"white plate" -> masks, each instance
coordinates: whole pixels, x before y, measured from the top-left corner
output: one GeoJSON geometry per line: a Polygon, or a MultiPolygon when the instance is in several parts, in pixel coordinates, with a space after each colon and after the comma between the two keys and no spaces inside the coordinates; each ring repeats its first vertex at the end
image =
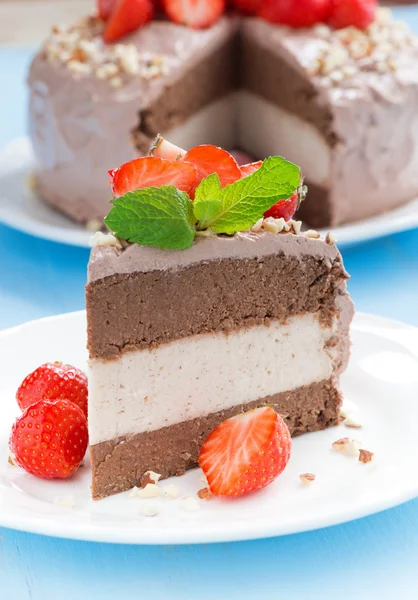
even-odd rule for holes
{"type": "MultiPolygon", "coordinates": [[[[88,247],[92,233],[82,226],[76,224],[47,205],[28,187],[28,180],[35,164],[33,153],[28,138],[21,138],[15,140],[8,145],[0,155],[0,221],[13,228],[36,236],[50,240],[77,246],[88,247]]],[[[414,200],[403,207],[363,221],[334,228],[333,232],[340,247],[346,246],[374,239],[385,235],[418,227],[418,200],[414,200]]],[[[325,235],[328,229],[324,229],[319,232],[325,235]]]]}
{"type": "MultiPolygon", "coordinates": [[[[79,312],[32,322],[0,334],[0,363],[2,367],[0,394],[2,409],[0,428],[0,525],[37,533],[86,540],[146,544],[177,544],[244,540],[299,532],[340,523],[394,506],[418,495],[418,447],[416,433],[418,418],[418,329],[370,315],[357,314],[353,328],[353,353],[348,371],[343,378],[343,390],[347,400],[359,407],[364,426],[360,431],[342,426],[321,432],[295,438],[291,460],[284,474],[265,490],[238,500],[228,501],[211,498],[208,502],[198,501],[199,511],[187,512],[181,500],[153,499],[148,501],[129,498],[129,492],[97,502],[90,500],[90,470],[88,462],[72,480],[52,482],[36,479],[18,468],[7,465],[7,441],[11,423],[18,412],[13,396],[23,376],[43,362],[60,359],[84,368],[86,359],[85,312],[79,312]],[[375,452],[374,460],[366,465],[332,450],[331,443],[344,435],[361,441],[364,448],[375,452]],[[143,517],[141,512],[144,502],[157,503],[160,513],[153,517],[143,517]],[[318,478],[308,489],[299,482],[299,474],[312,471],[318,478]],[[56,498],[72,496],[75,502],[74,509],[55,505],[56,498]]],[[[172,481],[179,487],[182,496],[193,496],[203,486],[198,469],[172,481]]]]}

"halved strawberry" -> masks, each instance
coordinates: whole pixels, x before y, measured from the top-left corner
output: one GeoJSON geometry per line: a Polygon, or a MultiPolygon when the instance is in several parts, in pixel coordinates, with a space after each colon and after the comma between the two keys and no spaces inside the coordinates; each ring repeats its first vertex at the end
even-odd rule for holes
{"type": "Polygon", "coordinates": [[[226,0],[162,0],[163,7],[169,19],[176,23],[197,29],[210,27],[219,19],[225,10],[226,0]]]}
{"type": "Polygon", "coordinates": [[[264,217],[282,218],[286,221],[292,219],[298,207],[299,201],[298,191],[295,191],[293,195],[289,198],[285,200],[281,200],[264,213],[264,217]]]}
{"type": "Polygon", "coordinates": [[[255,162],[243,165],[240,166],[241,173],[242,177],[245,177],[252,174],[256,171],[262,166],[263,162],[262,160],[255,162]]]}
{"type": "Polygon", "coordinates": [[[202,446],[199,458],[199,463],[207,478],[210,490],[215,496],[238,496],[261,489],[269,484],[282,473],[288,462],[291,451],[291,438],[288,428],[282,418],[271,407],[263,407],[246,412],[222,422],[208,437],[202,446]]]}
{"type": "Polygon", "coordinates": [[[261,6],[262,0],[231,0],[232,6],[242,13],[249,15],[256,15],[261,6]]]}
{"type": "Polygon", "coordinates": [[[158,187],[172,185],[189,194],[195,189],[196,181],[196,169],[192,164],[181,161],[171,161],[154,157],[143,157],[131,161],[114,170],[109,171],[110,181],[115,198],[121,196],[128,192],[149,187],[158,187]]]}
{"type": "Polygon", "coordinates": [[[112,13],[114,8],[117,1],[118,0],[98,0],[97,5],[98,15],[101,20],[106,21],[107,21],[110,16],[112,13]]]}
{"type": "Polygon", "coordinates": [[[191,163],[195,166],[197,173],[197,185],[204,178],[216,172],[218,174],[222,187],[241,179],[241,171],[236,161],[229,152],[213,145],[201,145],[193,148],[186,153],[182,160],[191,163]]]}
{"type": "Polygon", "coordinates": [[[330,12],[330,4],[331,0],[263,0],[258,13],[260,17],[270,22],[288,25],[294,28],[301,28],[310,27],[320,22],[324,22],[328,19],[330,12]]]}
{"type": "Polygon", "coordinates": [[[152,0],[117,0],[106,26],[103,35],[104,42],[110,43],[115,41],[134,31],[152,20],[154,13],[154,5],[152,0]]]}

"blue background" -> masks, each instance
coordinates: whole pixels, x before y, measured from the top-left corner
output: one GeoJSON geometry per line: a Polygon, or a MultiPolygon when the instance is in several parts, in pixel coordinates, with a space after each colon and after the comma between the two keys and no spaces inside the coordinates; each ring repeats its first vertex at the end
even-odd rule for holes
{"type": "MultiPolygon", "coordinates": [[[[94,593],[102,599],[142,597],[169,600],[228,598],[234,595],[243,600],[260,598],[313,599],[418,599],[418,499],[391,510],[344,525],[309,533],[245,543],[177,547],[137,547],[75,542],[21,533],[0,528],[0,600],[49,600],[90,599],[94,593]]],[[[6,328],[28,320],[83,308],[87,250],[53,243],[22,234],[0,224],[0,328],[6,328]]],[[[418,325],[418,229],[347,249],[343,253],[347,269],[351,274],[350,290],[358,310],[375,313],[418,325]]],[[[15,137],[24,135],[26,95],[24,76],[31,54],[29,49],[1,49],[0,56],[1,89],[0,94],[0,148],[15,137]]],[[[418,31],[418,9],[408,9],[406,13],[418,31]]]]}

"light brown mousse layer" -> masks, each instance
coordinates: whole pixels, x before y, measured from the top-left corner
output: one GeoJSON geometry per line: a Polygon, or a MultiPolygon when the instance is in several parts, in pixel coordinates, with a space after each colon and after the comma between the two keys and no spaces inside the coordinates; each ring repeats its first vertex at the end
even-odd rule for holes
{"type": "Polygon", "coordinates": [[[91,358],[115,359],[123,352],[150,347],[181,338],[212,331],[230,332],[243,327],[268,323],[273,319],[285,322],[288,317],[308,312],[318,313],[324,324],[329,325],[334,315],[339,314],[338,302],[341,297],[346,298],[346,281],[348,277],[337,248],[320,240],[290,234],[280,235],[265,232],[257,234],[244,233],[231,237],[201,238],[187,251],[168,251],[131,245],[122,251],[109,247],[97,247],[93,249],[89,267],[89,282],[86,289],[86,299],[88,323],[88,346],[91,358]]]}
{"type": "Polygon", "coordinates": [[[197,466],[201,446],[210,432],[224,420],[245,411],[266,404],[272,405],[275,410],[283,416],[293,436],[324,429],[338,424],[341,396],[333,381],[327,380],[257,400],[245,405],[241,404],[230,409],[154,431],[119,438],[100,443],[91,447],[91,458],[93,474],[92,494],[95,500],[114,494],[122,492],[140,484],[140,479],[146,471],[151,470],[161,474],[163,478],[183,474],[186,470],[197,466]]]}

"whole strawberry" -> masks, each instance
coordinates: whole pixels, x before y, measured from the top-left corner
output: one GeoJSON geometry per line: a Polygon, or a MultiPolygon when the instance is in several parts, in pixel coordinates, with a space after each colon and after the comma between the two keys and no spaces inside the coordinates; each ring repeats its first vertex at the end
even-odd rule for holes
{"type": "Polygon", "coordinates": [[[262,407],[236,416],[221,423],[208,437],[202,446],[199,458],[199,463],[206,476],[211,493],[217,496],[231,496],[235,497],[264,488],[280,475],[285,468],[289,460],[291,451],[291,439],[289,431],[283,419],[270,407],[262,407]]]}
{"type": "Polygon", "coordinates": [[[44,479],[62,478],[68,478],[76,471],[83,459],[88,445],[88,432],[86,419],[82,411],[77,406],[66,400],[59,400],[52,402],[42,400],[30,406],[18,417],[13,426],[9,442],[9,447],[14,460],[18,465],[31,474],[44,479]]]}
{"type": "Polygon", "coordinates": [[[56,400],[61,399],[68,400],[77,405],[83,412],[86,417],[88,409],[88,392],[87,377],[84,372],[75,367],[58,362],[43,364],[25,378],[17,391],[16,396],[19,407],[23,410],[40,400],[56,400]]]}
{"type": "Polygon", "coordinates": [[[330,0],[263,0],[257,15],[270,22],[287,25],[294,28],[306,28],[325,21],[329,18],[330,8],[330,0]]]}
{"type": "Polygon", "coordinates": [[[378,0],[331,0],[331,7],[330,11],[329,24],[336,29],[345,28],[351,26],[361,29],[367,28],[375,19],[378,6],[378,0]]]}

